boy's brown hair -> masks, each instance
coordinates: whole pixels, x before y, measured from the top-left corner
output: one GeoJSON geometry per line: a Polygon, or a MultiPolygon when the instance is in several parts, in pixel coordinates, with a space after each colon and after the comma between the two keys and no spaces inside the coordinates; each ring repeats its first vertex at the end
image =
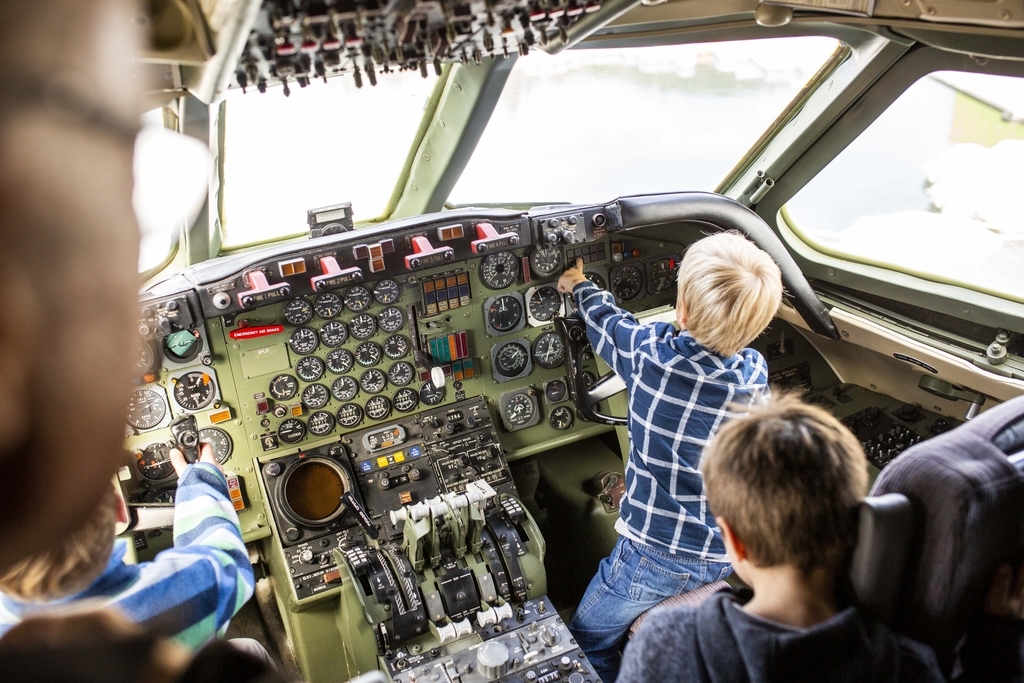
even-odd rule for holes
{"type": "Polygon", "coordinates": [[[725,357],[736,354],[749,344],[765,329],[780,307],[783,289],[780,269],[768,254],[737,232],[726,232],[703,238],[688,247],[679,269],[676,299],[683,304],[687,314],[686,328],[698,343],[725,357]]]}
{"type": "Polygon", "coordinates": [[[748,414],[725,423],[706,448],[701,464],[709,506],[716,516],[725,519],[747,550],[752,565],[764,567],[791,565],[806,573],[818,568],[837,571],[854,546],[856,531],[856,510],[868,487],[867,462],[857,438],[826,410],[804,403],[794,396],[779,396],[754,407],[748,414]]]}
{"type": "Polygon", "coordinates": [[[88,587],[102,572],[110,559],[115,536],[117,495],[111,486],[109,491],[82,525],[49,549],[21,560],[0,575],[0,592],[17,599],[28,601],[45,601],[70,596],[88,587]]]}

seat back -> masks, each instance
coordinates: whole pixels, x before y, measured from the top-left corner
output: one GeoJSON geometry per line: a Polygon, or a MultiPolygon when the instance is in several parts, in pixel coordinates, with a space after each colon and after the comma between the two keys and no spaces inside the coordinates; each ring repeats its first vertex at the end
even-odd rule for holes
{"type": "Polygon", "coordinates": [[[872,492],[873,497],[896,493],[907,496],[913,508],[914,543],[908,543],[909,554],[902,581],[890,609],[884,606],[886,588],[875,592],[884,617],[898,631],[933,648],[945,673],[949,676],[955,661],[955,651],[968,622],[980,612],[997,565],[1004,563],[1018,564],[1024,554],[1024,477],[1007,458],[1018,440],[1013,437],[1024,422],[1024,396],[996,407],[957,428],[910,448],[881,473],[872,492]]]}
{"type": "Polygon", "coordinates": [[[902,494],[889,493],[880,496],[866,498],[861,504],[859,510],[858,536],[851,565],[850,577],[855,599],[864,613],[885,623],[890,623],[899,598],[901,586],[914,540],[914,512],[910,500],[902,494]]]}

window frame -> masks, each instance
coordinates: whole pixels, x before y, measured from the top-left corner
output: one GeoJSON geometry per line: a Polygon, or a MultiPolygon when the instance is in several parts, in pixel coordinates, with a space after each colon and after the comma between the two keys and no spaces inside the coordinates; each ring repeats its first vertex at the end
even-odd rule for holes
{"type": "Polygon", "coordinates": [[[865,90],[775,181],[774,189],[756,206],[757,213],[775,228],[808,278],[883,297],[896,298],[906,303],[987,326],[1019,331],[1024,317],[1024,301],[1016,301],[1000,294],[967,287],[944,279],[873,263],[867,260],[832,253],[805,240],[784,209],[786,203],[858,137],[908,89],[921,78],[938,71],[956,71],[1007,76],[1024,77],[1024,62],[994,59],[974,59],[969,56],[925,46],[915,46],[910,49],[865,90]]]}

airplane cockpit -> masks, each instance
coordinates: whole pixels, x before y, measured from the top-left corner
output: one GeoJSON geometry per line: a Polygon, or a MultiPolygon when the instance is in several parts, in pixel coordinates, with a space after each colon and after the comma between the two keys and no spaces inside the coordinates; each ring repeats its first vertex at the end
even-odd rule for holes
{"type": "MultiPolygon", "coordinates": [[[[150,43],[136,66],[147,88],[145,125],[202,151],[193,215],[143,230],[134,386],[126,410],[125,460],[117,477],[136,516],[128,534],[140,562],[170,547],[176,478],[169,454],[187,417],[222,466],[258,580],[251,614],[284,666],[310,683],[345,681],[374,669],[399,683],[505,681],[596,683],[599,679],[566,626],[592,575],[614,544],[628,442],[624,386],[590,348],[572,302],[554,283],[580,259],[586,276],[642,321],[675,321],[676,271],[690,243],[717,231],[738,231],[767,252],[781,268],[786,295],[776,318],[753,345],[767,360],[772,390],[796,392],[840,418],[860,440],[875,476],[906,450],[1024,392],[1024,228],[1015,198],[1024,165],[1024,15],[1010,3],[914,1],[490,0],[391,3],[299,0],[154,0],[141,14],[150,43]]],[[[152,151],[158,192],[186,172],[152,151]]]]}

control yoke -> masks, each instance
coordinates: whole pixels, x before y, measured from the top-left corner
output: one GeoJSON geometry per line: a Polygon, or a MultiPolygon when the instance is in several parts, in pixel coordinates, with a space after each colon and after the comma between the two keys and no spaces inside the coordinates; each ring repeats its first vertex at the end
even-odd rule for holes
{"type": "Polygon", "coordinates": [[[624,382],[613,370],[588,387],[582,369],[583,354],[591,349],[586,336],[585,322],[575,317],[560,317],[555,319],[556,328],[564,340],[566,349],[565,363],[569,392],[575,406],[584,418],[595,423],[618,426],[627,424],[627,417],[622,417],[605,415],[597,410],[597,404],[626,389],[624,382]]]}

